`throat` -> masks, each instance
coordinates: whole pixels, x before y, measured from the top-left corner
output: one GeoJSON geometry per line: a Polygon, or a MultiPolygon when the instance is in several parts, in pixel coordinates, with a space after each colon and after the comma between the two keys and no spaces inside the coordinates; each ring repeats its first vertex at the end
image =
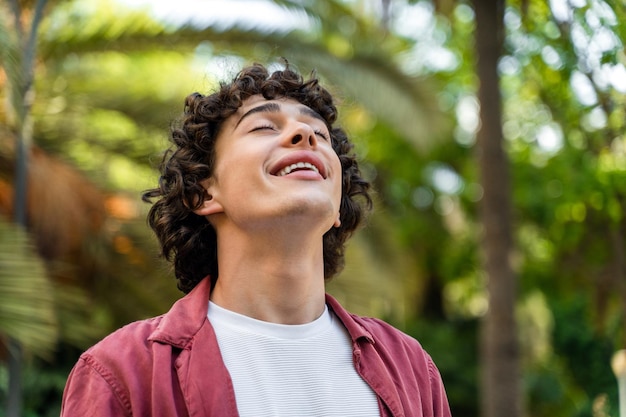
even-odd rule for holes
{"type": "Polygon", "coordinates": [[[280,245],[266,240],[265,245],[245,246],[226,246],[218,241],[218,261],[220,273],[211,298],[218,305],[241,314],[261,320],[286,324],[296,324],[293,322],[305,322],[314,316],[318,317],[324,304],[325,285],[323,256],[321,242],[318,248],[292,246],[286,249],[282,241],[280,245]]]}
{"type": "Polygon", "coordinates": [[[211,295],[211,300],[222,307],[235,312],[255,319],[273,323],[286,324],[302,324],[310,322],[320,316],[324,306],[324,284],[323,277],[313,278],[307,274],[284,276],[267,274],[258,270],[256,275],[247,277],[226,275],[221,274],[211,295]]]}

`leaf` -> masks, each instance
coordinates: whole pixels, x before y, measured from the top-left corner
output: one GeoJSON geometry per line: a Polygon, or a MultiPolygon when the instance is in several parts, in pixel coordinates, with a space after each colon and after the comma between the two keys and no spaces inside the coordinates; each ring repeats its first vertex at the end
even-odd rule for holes
{"type": "MultiPolygon", "coordinates": [[[[322,36],[297,30],[281,31],[236,26],[225,27],[219,24],[203,27],[189,23],[175,29],[159,25],[140,13],[111,14],[104,10],[96,21],[90,16],[79,15],[69,19],[66,12],[67,25],[59,25],[58,19],[51,19],[40,46],[41,56],[47,62],[63,60],[69,52],[74,56],[114,50],[124,53],[156,51],[161,45],[175,43],[178,51],[191,51],[202,43],[209,43],[217,52],[232,53],[258,60],[259,47],[264,45],[274,58],[282,56],[302,69],[306,68],[317,69],[344,93],[384,120],[420,151],[427,151],[445,135],[446,121],[437,105],[436,90],[432,80],[411,76],[402,71],[394,59],[397,50],[375,27],[369,28],[366,23],[339,3],[330,1],[316,6],[306,4],[299,7],[312,19],[319,19],[327,28],[322,36]],[[337,17],[331,22],[326,14],[331,12],[342,16],[343,21],[353,21],[356,32],[347,37],[329,27],[341,27],[337,17]],[[386,45],[376,48],[371,46],[382,42],[386,45]]],[[[291,1],[276,2],[293,10],[298,9],[298,4],[291,1]]]]}
{"type": "Polygon", "coordinates": [[[0,336],[18,341],[27,351],[44,356],[51,353],[57,341],[58,328],[54,306],[54,293],[52,285],[47,275],[45,266],[41,258],[37,254],[25,231],[15,224],[0,219],[0,336]]]}

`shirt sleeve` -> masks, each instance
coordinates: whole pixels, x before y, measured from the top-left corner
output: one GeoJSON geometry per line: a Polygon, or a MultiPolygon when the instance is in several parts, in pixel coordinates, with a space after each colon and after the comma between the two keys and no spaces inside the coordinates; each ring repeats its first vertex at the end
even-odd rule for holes
{"type": "Polygon", "coordinates": [[[451,417],[451,413],[448,400],[440,373],[433,361],[429,357],[428,365],[429,375],[432,393],[433,409],[433,417],[451,417]]]}
{"type": "Polygon", "coordinates": [[[130,403],[124,399],[124,395],[116,388],[111,376],[90,357],[81,357],[69,375],[64,391],[60,417],[77,417],[81,416],[100,417],[114,417],[131,416],[130,403]]]}

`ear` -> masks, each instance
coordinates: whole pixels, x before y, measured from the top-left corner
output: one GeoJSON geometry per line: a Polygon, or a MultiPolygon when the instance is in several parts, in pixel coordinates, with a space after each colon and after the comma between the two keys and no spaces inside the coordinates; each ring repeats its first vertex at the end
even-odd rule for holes
{"type": "Polygon", "coordinates": [[[339,214],[338,212],[337,217],[333,225],[336,228],[340,227],[341,223],[340,216],[340,212],[339,214]]]}
{"type": "Polygon", "coordinates": [[[202,185],[205,189],[205,192],[203,196],[203,200],[201,204],[198,208],[193,210],[194,213],[200,216],[208,216],[213,214],[220,213],[224,211],[223,207],[215,197],[213,193],[213,185],[211,180],[207,180],[202,183],[202,185]]]}

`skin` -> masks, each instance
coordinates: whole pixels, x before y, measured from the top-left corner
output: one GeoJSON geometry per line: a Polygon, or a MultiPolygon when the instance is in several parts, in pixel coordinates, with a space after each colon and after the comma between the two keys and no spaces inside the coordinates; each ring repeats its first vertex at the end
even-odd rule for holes
{"type": "Polygon", "coordinates": [[[203,183],[207,191],[206,199],[196,213],[205,216],[217,231],[219,278],[211,296],[213,302],[227,309],[260,320],[284,324],[301,324],[311,322],[320,316],[324,309],[323,236],[330,228],[339,226],[339,211],[341,196],[342,171],[338,157],[332,148],[328,129],[323,120],[309,108],[291,99],[266,100],[261,96],[253,96],[246,100],[237,112],[226,120],[220,131],[216,144],[216,163],[213,176],[203,183]],[[315,165],[319,172],[305,168],[280,176],[281,168],[297,161],[303,161],[315,165]]]}

